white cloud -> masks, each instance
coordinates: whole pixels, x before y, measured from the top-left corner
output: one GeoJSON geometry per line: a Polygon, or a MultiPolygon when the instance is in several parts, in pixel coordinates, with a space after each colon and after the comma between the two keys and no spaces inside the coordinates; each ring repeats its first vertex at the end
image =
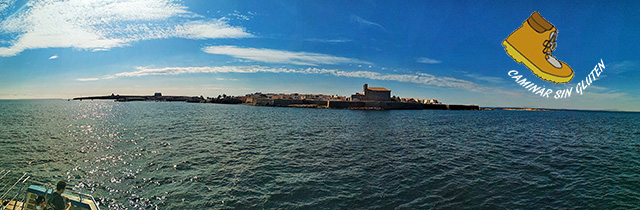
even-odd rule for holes
{"type": "Polygon", "coordinates": [[[0,14],[3,14],[5,9],[7,9],[7,8],[15,3],[15,0],[0,0],[0,14]]]}
{"type": "MultiPolygon", "coordinates": [[[[101,79],[114,79],[122,77],[139,77],[153,75],[173,75],[182,74],[205,73],[285,73],[308,74],[330,75],[340,77],[360,78],[413,83],[441,87],[447,87],[463,89],[475,92],[496,92],[502,94],[515,95],[519,95],[519,93],[497,89],[480,85],[470,81],[448,77],[442,77],[424,73],[410,74],[387,74],[369,71],[346,71],[331,69],[310,68],[302,69],[276,68],[261,66],[222,66],[218,67],[172,67],[158,68],[136,67],[137,70],[132,72],[124,72],[105,76],[101,79]]],[[[89,81],[98,80],[95,78],[88,78],[84,79],[77,79],[80,81],[89,81]]]]}
{"type": "Polygon", "coordinates": [[[120,0],[94,0],[90,1],[78,0],[70,0],[66,1],[40,1],[30,2],[24,7],[10,16],[0,23],[0,33],[12,37],[8,47],[0,47],[0,56],[14,56],[25,50],[32,49],[57,47],[99,51],[117,47],[121,47],[140,40],[159,39],[175,37],[194,39],[251,37],[244,28],[231,26],[226,23],[224,19],[206,19],[186,10],[186,7],[170,0],[138,0],[134,1],[120,0]]]}
{"type": "Polygon", "coordinates": [[[282,73],[291,73],[296,71],[282,68],[272,68],[260,66],[222,66],[220,67],[172,67],[158,68],[136,67],[137,71],[129,72],[124,72],[106,76],[102,79],[113,79],[121,77],[137,77],[153,75],[174,75],[192,73],[255,73],[259,72],[282,73]]]}
{"type": "Polygon", "coordinates": [[[229,55],[238,58],[270,63],[277,63],[301,65],[311,66],[315,66],[323,64],[327,64],[331,65],[349,63],[358,63],[372,65],[372,63],[351,58],[339,57],[325,54],[304,52],[295,52],[276,50],[268,49],[246,48],[242,48],[234,46],[212,46],[203,48],[203,51],[207,53],[214,54],[229,55]]]}
{"type": "Polygon", "coordinates": [[[79,78],[76,80],[81,81],[96,81],[101,79],[98,78],[79,78]]]}
{"type": "Polygon", "coordinates": [[[425,57],[419,57],[421,58],[417,58],[416,61],[420,63],[432,64],[436,64],[441,63],[441,61],[425,57]]]}
{"type": "Polygon", "coordinates": [[[221,81],[239,81],[237,79],[229,78],[222,78],[218,77],[220,78],[216,78],[216,80],[221,81]]]}
{"type": "Polygon", "coordinates": [[[49,60],[57,59],[59,57],[56,55],[52,55],[54,56],[49,57],[49,60]]]}
{"type": "Polygon", "coordinates": [[[175,29],[176,36],[184,38],[195,39],[220,38],[231,38],[252,37],[252,35],[244,31],[244,29],[239,27],[234,27],[230,26],[222,20],[216,20],[212,21],[195,21],[189,22],[183,25],[176,26],[176,31],[175,29]]]}

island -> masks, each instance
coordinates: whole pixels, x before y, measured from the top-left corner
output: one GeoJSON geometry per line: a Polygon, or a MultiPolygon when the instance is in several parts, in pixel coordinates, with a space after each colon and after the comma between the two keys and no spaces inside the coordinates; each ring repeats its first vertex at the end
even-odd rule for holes
{"type": "Polygon", "coordinates": [[[160,93],[148,96],[124,96],[113,94],[106,96],[79,97],[72,100],[114,100],[119,102],[140,101],[180,101],[192,103],[213,103],[236,104],[243,104],[257,106],[293,107],[306,108],[350,109],[363,110],[379,110],[420,109],[455,110],[480,110],[479,105],[470,105],[444,104],[436,99],[403,98],[395,96],[391,97],[391,90],[380,87],[369,87],[368,84],[364,84],[362,93],[355,93],[349,97],[336,95],[314,94],[300,94],[296,93],[288,94],[263,93],[259,92],[245,95],[246,96],[227,96],[226,94],[220,95],[216,98],[199,96],[164,96],[160,93]]]}

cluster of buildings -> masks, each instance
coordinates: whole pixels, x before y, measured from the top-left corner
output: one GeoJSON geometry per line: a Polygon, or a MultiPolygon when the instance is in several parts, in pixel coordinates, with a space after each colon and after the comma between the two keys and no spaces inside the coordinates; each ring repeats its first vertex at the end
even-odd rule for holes
{"type": "Polygon", "coordinates": [[[348,101],[348,97],[336,95],[314,94],[301,94],[295,93],[291,94],[275,93],[264,93],[256,92],[258,93],[248,94],[243,97],[246,103],[251,103],[253,99],[261,98],[270,99],[275,99],[298,100],[310,100],[331,101],[348,101]]]}
{"type": "Polygon", "coordinates": [[[443,104],[440,102],[436,99],[428,99],[410,98],[399,98],[400,102],[409,103],[413,103],[430,104],[443,104]]]}
{"type": "Polygon", "coordinates": [[[380,87],[369,87],[368,84],[364,84],[362,93],[355,93],[349,97],[336,95],[314,94],[301,94],[295,93],[291,94],[261,93],[260,92],[249,94],[243,97],[246,103],[252,103],[256,100],[261,99],[272,99],[295,100],[303,100],[326,101],[391,101],[409,103],[434,104],[442,104],[436,99],[424,99],[392,97],[391,94],[391,90],[380,87]]]}

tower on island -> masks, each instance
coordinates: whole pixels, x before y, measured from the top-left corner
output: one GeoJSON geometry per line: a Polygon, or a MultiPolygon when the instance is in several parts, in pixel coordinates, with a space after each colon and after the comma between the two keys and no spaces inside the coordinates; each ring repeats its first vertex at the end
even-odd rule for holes
{"type": "Polygon", "coordinates": [[[363,87],[363,94],[357,93],[351,96],[351,100],[354,101],[390,101],[391,99],[391,93],[390,95],[391,90],[385,88],[379,87],[368,87],[368,84],[364,84],[363,87]]]}

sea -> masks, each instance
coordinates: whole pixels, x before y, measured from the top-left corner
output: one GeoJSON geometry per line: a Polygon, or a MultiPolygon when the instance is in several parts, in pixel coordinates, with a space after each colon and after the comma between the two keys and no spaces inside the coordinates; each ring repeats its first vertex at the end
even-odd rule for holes
{"type": "Polygon", "coordinates": [[[405,110],[379,111],[294,108],[172,102],[133,102],[42,100],[0,100],[0,169],[29,174],[33,180],[52,183],[65,179],[74,190],[93,195],[102,209],[638,209],[640,205],[640,113],[580,111],[485,111],[405,110]]]}

